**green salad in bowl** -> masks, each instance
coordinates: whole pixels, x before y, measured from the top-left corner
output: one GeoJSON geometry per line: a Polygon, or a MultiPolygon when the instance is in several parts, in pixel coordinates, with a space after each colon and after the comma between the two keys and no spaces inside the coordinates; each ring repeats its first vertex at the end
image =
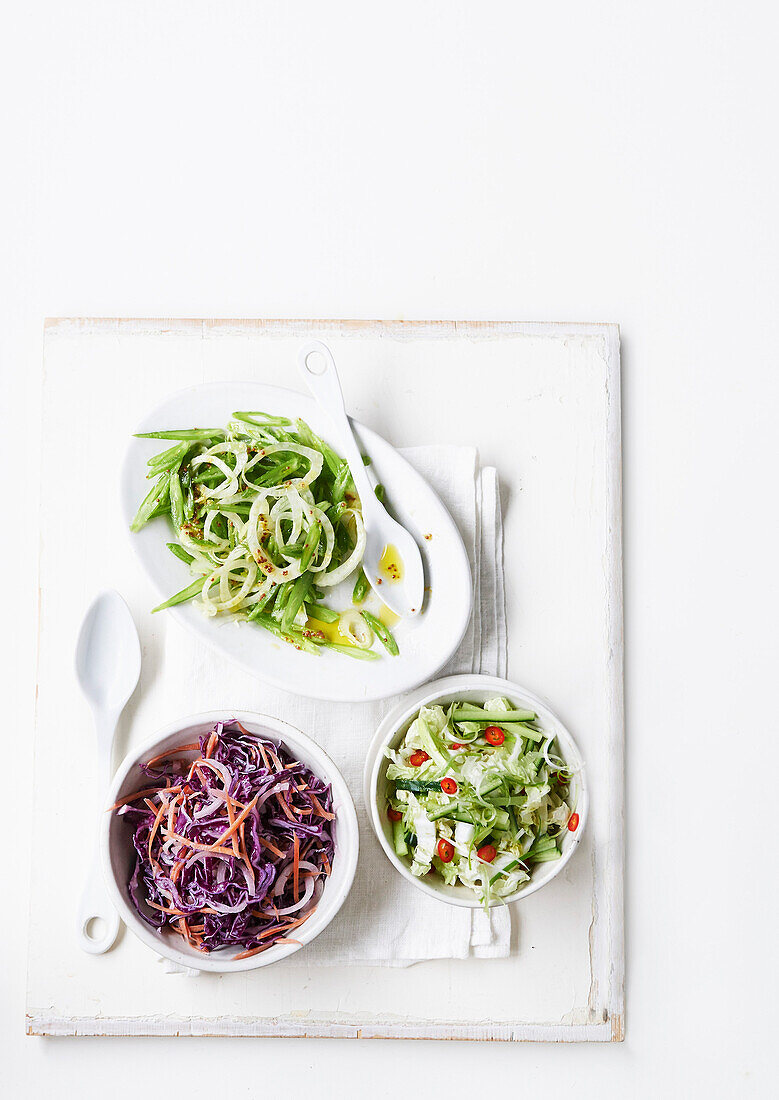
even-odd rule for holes
{"type": "Polygon", "coordinates": [[[391,824],[393,853],[407,865],[415,878],[436,875],[448,886],[467,886],[485,907],[514,896],[530,881],[534,865],[561,859],[564,838],[579,829],[574,774],[560,754],[556,737],[543,729],[537,711],[516,706],[506,697],[494,697],[481,702],[455,701],[423,705],[396,747],[386,747],[386,813],[391,824]]]}

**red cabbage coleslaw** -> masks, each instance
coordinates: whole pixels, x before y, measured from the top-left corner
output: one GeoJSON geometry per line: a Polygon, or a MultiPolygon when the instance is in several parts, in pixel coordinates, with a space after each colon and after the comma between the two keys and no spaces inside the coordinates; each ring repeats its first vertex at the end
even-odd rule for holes
{"type": "Polygon", "coordinates": [[[234,958],[245,959],[278,944],[299,943],[290,934],[314,913],[334,860],[332,788],[289,754],[283,744],[251,734],[238,721],[219,723],[197,743],[179,746],[139,765],[147,779],[143,786],[111,807],[130,825],[137,860],[127,887],[131,902],[143,920],[158,932],[173,931],[194,949],[205,953],[229,947],[243,948],[234,958]]]}

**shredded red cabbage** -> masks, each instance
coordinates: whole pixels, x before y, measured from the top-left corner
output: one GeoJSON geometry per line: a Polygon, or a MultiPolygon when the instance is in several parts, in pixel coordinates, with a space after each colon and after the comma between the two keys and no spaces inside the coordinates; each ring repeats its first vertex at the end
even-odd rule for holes
{"type": "Polygon", "coordinates": [[[292,757],[283,745],[251,734],[235,721],[220,723],[196,745],[183,746],[139,765],[151,782],[113,807],[131,825],[137,858],[128,888],[132,903],[144,921],[161,932],[171,929],[203,953],[234,945],[245,949],[236,959],[262,951],[280,942],[291,942],[287,934],[313,914],[334,859],[332,788],[292,757]]]}

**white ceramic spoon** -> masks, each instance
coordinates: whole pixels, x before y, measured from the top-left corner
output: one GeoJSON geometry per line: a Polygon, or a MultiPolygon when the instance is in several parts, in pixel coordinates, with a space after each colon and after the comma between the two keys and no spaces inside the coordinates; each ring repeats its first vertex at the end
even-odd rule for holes
{"type": "MultiPolygon", "coordinates": [[[[79,683],[93,711],[98,749],[98,788],[101,793],[101,803],[112,777],[112,752],[114,736],[119,717],[137,684],[141,667],[141,649],[136,627],[126,603],[116,590],[108,590],[101,593],[90,606],[83,621],[76,648],[76,672],[79,683]]],[[[96,841],[91,868],[83,891],[79,913],[77,933],[82,950],[94,954],[104,953],[113,945],[119,930],[119,917],[109,898],[102,875],[96,841]]]]}
{"type": "Polygon", "coordinates": [[[389,515],[376,496],[364,465],[346,413],[338,372],[330,349],[321,341],[310,341],[299,350],[299,367],[311,393],[330,418],[333,428],[333,442],[348,462],[354,483],[361,502],[366,531],[366,545],[363,562],[363,568],[368,581],[379,597],[394,613],[402,617],[413,616],[421,610],[424,594],[424,574],[421,553],[412,535],[389,515]],[[391,580],[380,573],[380,562],[387,547],[394,547],[402,565],[400,580],[391,580]]]}

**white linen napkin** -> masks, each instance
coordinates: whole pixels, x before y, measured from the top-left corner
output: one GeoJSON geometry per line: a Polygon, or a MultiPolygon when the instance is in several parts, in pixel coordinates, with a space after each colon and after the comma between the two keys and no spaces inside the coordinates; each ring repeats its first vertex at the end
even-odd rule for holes
{"type": "MultiPolygon", "coordinates": [[[[504,957],[510,953],[510,910],[504,906],[488,912],[443,905],[417,890],[396,873],[378,844],[367,816],[362,790],[363,766],[370,741],[383,716],[397,703],[397,698],[370,703],[332,703],[298,697],[262,683],[227,661],[215,661],[212,651],[170,619],[165,631],[164,683],[187,711],[244,709],[274,714],[316,737],[340,769],[354,798],[360,829],[360,860],[350,896],[329,927],[303,950],[290,957],[286,965],[368,965],[405,966],[435,958],[504,957]]],[[[479,467],[476,449],[451,446],[430,446],[402,450],[403,455],[438,493],[461,532],[469,556],[474,582],[474,610],[462,644],[440,675],[475,671],[505,677],[507,657],[506,620],[503,581],[503,532],[496,469],[479,467]]]]}

